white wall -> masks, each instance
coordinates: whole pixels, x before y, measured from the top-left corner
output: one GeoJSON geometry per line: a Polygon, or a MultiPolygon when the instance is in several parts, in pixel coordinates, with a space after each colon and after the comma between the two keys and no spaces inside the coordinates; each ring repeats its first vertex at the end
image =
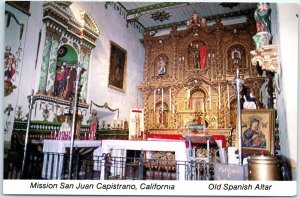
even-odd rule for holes
{"type": "MultiPolygon", "coordinates": [[[[90,63],[87,100],[88,105],[91,100],[98,104],[103,105],[106,101],[112,109],[119,108],[119,120],[129,120],[129,111],[131,107],[137,107],[137,99],[140,107],[143,107],[142,95],[137,86],[140,85],[143,79],[144,49],[139,40],[142,36],[130,23],[127,29],[126,24],[126,20],[115,11],[110,5],[106,10],[103,2],[76,2],[71,5],[71,9],[77,17],[83,9],[88,12],[95,21],[101,33],[96,42],[96,46],[92,53],[90,63]],[[115,42],[127,51],[126,91],[124,93],[108,88],[109,61],[110,57],[110,41],[115,42]]],[[[42,20],[43,14],[42,6],[44,2],[38,1],[32,1],[30,7],[30,16],[25,24],[28,31],[25,29],[23,34],[24,40],[24,45],[23,54],[19,84],[17,89],[12,96],[17,99],[13,107],[15,110],[17,106],[22,106],[24,115],[28,114],[28,103],[27,96],[31,94],[32,88],[36,92],[38,87],[44,41],[45,32],[42,20]],[[35,63],[37,54],[39,30],[42,30],[42,35],[37,64],[35,69],[35,63]]],[[[99,117],[112,125],[113,120],[117,118],[117,113],[109,113],[107,111],[100,114],[99,117]]],[[[11,100],[7,97],[3,99],[6,106],[11,100]]],[[[11,133],[6,135],[4,139],[8,141],[10,140],[11,133]]],[[[11,33],[8,32],[4,37],[7,41],[11,33]]],[[[40,114],[41,109],[37,107],[37,114],[40,114]]],[[[12,112],[11,118],[15,116],[15,112],[12,112]]],[[[14,12],[18,13],[18,10],[14,9],[14,12]]],[[[35,112],[33,109],[33,119],[35,112]]]]}
{"type": "MultiPolygon", "coordinates": [[[[4,141],[10,141],[11,134],[12,132],[14,119],[17,108],[19,106],[18,103],[24,97],[21,97],[23,93],[22,86],[22,79],[25,74],[25,77],[30,65],[23,64],[25,59],[26,59],[24,51],[26,50],[26,37],[28,26],[28,15],[27,15],[15,8],[7,4],[6,3],[5,9],[13,15],[10,19],[9,26],[4,28],[5,32],[5,36],[4,43],[3,47],[10,46],[11,50],[11,54],[16,58],[17,63],[15,67],[15,72],[11,81],[16,88],[8,95],[4,97],[4,106],[3,112],[9,105],[14,109],[9,113],[4,113],[4,141]],[[22,38],[20,40],[21,28],[19,23],[24,25],[24,29],[22,34],[22,38]]],[[[5,15],[5,25],[8,19],[8,15],[5,15]]]]}
{"type": "MultiPolygon", "coordinates": [[[[129,24],[126,28],[126,21],[119,13],[110,6],[105,10],[105,2],[90,2],[86,3],[82,2],[76,2],[71,5],[71,9],[78,17],[79,12],[83,10],[89,12],[96,23],[100,31],[100,35],[96,42],[96,46],[92,53],[90,65],[87,99],[88,104],[91,100],[99,105],[103,105],[106,101],[112,109],[120,108],[119,120],[129,119],[129,108],[137,106],[137,100],[141,109],[143,106],[142,95],[137,86],[140,85],[143,79],[144,53],[144,49],[139,39],[143,36],[129,24]],[[110,41],[113,41],[127,51],[126,87],[126,91],[124,93],[108,88],[109,63],[110,57],[110,41]]],[[[106,111],[97,116],[102,120],[106,120],[109,124],[113,119],[117,119],[115,112],[103,118],[108,111],[106,111]]]]}
{"type": "MultiPolygon", "coordinates": [[[[298,30],[299,24],[296,16],[297,12],[299,15],[299,8],[297,4],[287,4],[279,3],[277,5],[277,9],[272,9],[272,24],[273,44],[279,44],[279,59],[282,71],[281,74],[281,82],[278,86],[282,89],[277,89],[277,98],[278,116],[280,135],[281,153],[291,161],[292,168],[295,170],[297,166],[297,124],[298,116],[297,112],[298,106],[297,102],[298,90],[298,58],[299,54],[298,47],[298,30]]],[[[293,178],[296,179],[296,174],[293,174],[293,178]]]]}
{"type": "Polygon", "coordinates": [[[27,98],[31,93],[32,89],[36,89],[38,84],[39,76],[39,72],[41,65],[41,57],[42,55],[44,38],[41,38],[41,45],[39,49],[39,54],[37,57],[39,31],[42,29],[43,25],[42,20],[41,21],[43,15],[42,10],[42,2],[30,2],[30,16],[28,22],[28,31],[26,35],[26,39],[24,51],[23,69],[22,74],[20,81],[19,98],[17,105],[23,107],[24,114],[27,114],[29,105],[27,98]],[[38,57],[38,63],[35,62],[38,57]]]}

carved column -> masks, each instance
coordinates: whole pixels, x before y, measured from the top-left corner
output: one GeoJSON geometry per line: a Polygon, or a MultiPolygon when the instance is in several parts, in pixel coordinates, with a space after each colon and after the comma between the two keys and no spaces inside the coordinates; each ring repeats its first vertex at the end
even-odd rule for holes
{"type": "Polygon", "coordinates": [[[172,74],[170,71],[170,76],[171,74],[172,78],[176,78],[177,73],[176,72],[177,64],[178,56],[177,58],[178,44],[178,34],[177,27],[178,26],[174,25],[173,24],[172,29],[170,33],[172,40],[171,38],[172,44],[172,46],[173,50],[172,48],[173,55],[172,53],[173,58],[174,59],[170,60],[169,66],[171,62],[172,66],[172,74]]]}
{"type": "Polygon", "coordinates": [[[144,81],[149,81],[150,72],[151,58],[151,53],[152,55],[151,50],[152,44],[151,44],[152,42],[151,41],[147,39],[147,36],[143,42],[145,49],[145,57],[144,74],[144,81]]]}
{"type": "Polygon", "coordinates": [[[227,108],[226,102],[227,100],[225,98],[226,94],[224,94],[224,92],[227,93],[225,92],[226,90],[224,84],[225,83],[220,83],[220,100],[221,98],[220,106],[221,104],[219,112],[220,113],[219,116],[220,116],[219,119],[219,124],[218,124],[220,128],[224,128],[225,126],[225,121],[226,117],[225,112],[227,108]]]}
{"type": "Polygon", "coordinates": [[[54,86],[56,73],[57,59],[57,52],[60,44],[58,36],[55,35],[53,38],[51,48],[49,55],[49,64],[48,68],[47,83],[46,90],[47,94],[53,96],[54,94],[54,86]]]}
{"type": "Polygon", "coordinates": [[[144,96],[144,125],[145,129],[143,130],[148,131],[149,129],[149,112],[150,114],[149,107],[149,95],[150,95],[148,91],[146,90],[144,89],[146,88],[142,88],[142,92],[144,96]]]}
{"type": "Polygon", "coordinates": [[[38,93],[45,94],[46,94],[46,90],[47,82],[49,59],[51,48],[53,37],[48,31],[46,34],[46,35],[44,47],[43,52],[41,67],[40,80],[39,79],[38,93]]]}

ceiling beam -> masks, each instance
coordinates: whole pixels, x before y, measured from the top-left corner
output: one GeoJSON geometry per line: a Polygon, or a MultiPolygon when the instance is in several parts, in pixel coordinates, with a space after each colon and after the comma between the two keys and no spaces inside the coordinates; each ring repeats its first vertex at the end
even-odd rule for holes
{"type": "MultiPolygon", "coordinates": [[[[204,17],[207,21],[211,21],[215,20],[216,17],[220,17],[221,19],[236,18],[242,16],[244,16],[254,14],[255,9],[247,9],[249,10],[240,11],[229,13],[217,15],[213,15],[205,17],[204,17]]],[[[148,27],[145,28],[145,32],[152,31],[160,30],[165,29],[171,28],[174,23],[169,23],[167,24],[154,26],[148,27]]],[[[186,21],[175,22],[175,24],[179,27],[186,25],[188,19],[184,20],[186,21]]]]}
{"type": "Polygon", "coordinates": [[[127,10],[127,15],[142,14],[142,13],[158,9],[163,8],[169,7],[173,7],[181,4],[186,4],[186,2],[165,2],[161,3],[153,4],[152,5],[141,7],[135,9],[127,10]]]}

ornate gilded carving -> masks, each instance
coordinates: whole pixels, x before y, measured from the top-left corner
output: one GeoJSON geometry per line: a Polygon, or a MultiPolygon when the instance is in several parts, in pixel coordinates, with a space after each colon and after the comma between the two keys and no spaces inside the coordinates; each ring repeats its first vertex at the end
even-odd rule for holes
{"type": "MultiPolygon", "coordinates": [[[[195,37],[195,32],[192,27],[185,30],[178,31],[176,26],[173,26],[170,34],[159,36],[145,34],[141,41],[145,48],[144,80],[139,88],[141,89],[144,96],[145,124],[145,129],[151,133],[185,133],[185,125],[189,122],[195,122],[201,124],[205,124],[207,128],[206,133],[216,133],[225,130],[224,134],[229,141],[233,139],[230,132],[230,128],[235,126],[235,112],[236,106],[235,93],[231,83],[237,66],[243,71],[241,76],[247,80],[256,95],[258,91],[264,80],[259,78],[254,66],[250,65],[250,51],[254,46],[252,40],[253,35],[247,31],[248,26],[251,21],[241,24],[224,26],[220,19],[216,19],[216,24],[212,26],[196,26],[198,35],[195,37]],[[166,72],[163,76],[158,74],[158,68],[160,57],[166,64],[166,72]],[[201,56],[199,47],[206,45],[205,65],[201,68],[201,56]],[[165,114],[163,125],[159,124],[159,109],[163,101],[165,114]],[[235,49],[240,50],[240,59],[232,55],[235,49]],[[164,90],[164,97],[157,92],[158,89],[164,90]],[[238,33],[233,29],[239,29],[238,33]]],[[[255,97],[259,98],[259,94],[255,97]]]]}
{"type": "Polygon", "coordinates": [[[265,45],[267,46],[262,46],[261,48],[251,51],[252,59],[251,58],[252,65],[256,66],[258,62],[258,64],[263,68],[261,69],[267,70],[273,72],[278,72],[280,71],[280,67],[278,59],[278,46],[276,45],[265,45]]]}

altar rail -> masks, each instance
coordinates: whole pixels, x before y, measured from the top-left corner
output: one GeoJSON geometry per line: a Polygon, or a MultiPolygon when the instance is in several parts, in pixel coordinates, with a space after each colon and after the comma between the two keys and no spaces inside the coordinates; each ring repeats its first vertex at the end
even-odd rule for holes
{"type": "MultiPolygon", "coordinates": [[[[83,180],[87,179],[92,180],[179,180],[179,166],[184,166],[185,174],[185,180],[213,180],[213,167],[214,167],[213,163],[206,163],[202,161],[180,161],[168,160],[146,159],[143,154],[138,157],[113,157],[109,154],[102,154],[101,156],[85,155],[81,155],[77,153],[73,159],[72,179],[76,179],[83,180]]],[[[68,179],[68,166],[70,157],[68,154],[46,153],[44,154],[50,157],[58,156],[59,160],[63,160],[63,165],[60,180],[68,179]]],[[[43,179],[48,178],[52,178],[53,175],[46,175],[54,172],[46,172],[43,179]]],[[[45,162],[48,166],[48,162],[45,162]]],[[[58,179],[57,177],[52,179],[58,179]]],[[[55,169],[59,167],[54,167],[55,169]]]]}
{"type": "MultiPolygon", "coordinates": [[[[92,152],[88,152],[76,150],[73,159],[72,180],[179,180],[179,170],[184,170],[184,180],[214,180],[214,163],[206,163],[202,161],[182,161],[168,160],[146,159],[142,153],[139,157],[113,157],[109,154],[103,154],[100,156],[93,155],[92,152]],[[185,167],[182,169],[178,168],[181,166],[185,167]]],[[[15,169],[14,164],[11,164],[7,174],[5,175],[5,179],[55,179],[68,180],[68,168],[70,157],[70,155],[65,153],[44,153],[44,156],[30,154],[27,158],[23,176],[20,176],[20,169],[15,169]],[[62,163],[62,169],[59,176],[54,174],[60,167],[54,163],[58,164],[62,163]],[[56,157],[57,161],[50,160],[56,157]],[[45,166],[45,170],[43,168],[43,163],[45,166]],[[44,171],[50,169],[50,171],[44,171]]]]}

